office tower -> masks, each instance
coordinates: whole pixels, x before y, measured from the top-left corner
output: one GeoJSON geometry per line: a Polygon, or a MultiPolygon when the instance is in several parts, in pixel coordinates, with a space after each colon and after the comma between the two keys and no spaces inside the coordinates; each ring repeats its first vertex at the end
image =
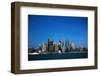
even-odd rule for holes
{"type": "Polygon", "coordinates": [[[55,41],[54,46],[54,50],[57,54],[59,49],[59,48],[57,43],[55,41]]]}
{"type": "Polygon", "coordinates": [[[54,45],[52,40],[48,39],[48,52],[54,52],[54,45]]]}

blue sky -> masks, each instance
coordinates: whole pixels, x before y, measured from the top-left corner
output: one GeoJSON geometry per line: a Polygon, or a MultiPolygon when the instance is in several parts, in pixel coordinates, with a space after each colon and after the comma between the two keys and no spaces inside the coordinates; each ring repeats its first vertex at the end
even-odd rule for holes
{"type": "Polygon", "coordinates": [[[36,47],[40,44],[44,42],[47,43],[48,38],[49,38],[57,42],[60,40],[68,40],[75,43],[78,47],[83,43],[84,43],[85,47],[88,47],[88,42],[87,44],[88,40],[88,18],[86,17],[79,17],[63,16],[55,16],[39,15],[28,15],[28,47],[31,48],[36,47]]]}

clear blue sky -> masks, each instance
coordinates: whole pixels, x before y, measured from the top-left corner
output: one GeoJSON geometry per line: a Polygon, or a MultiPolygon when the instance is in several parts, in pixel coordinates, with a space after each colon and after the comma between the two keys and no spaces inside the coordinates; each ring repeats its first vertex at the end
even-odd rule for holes
{"type": "Polygon", "coordinates": [[[76,43],[78,47],[84,42],[85,47],[88,47],[88,42],[87,44],[88,40],[88,18],[86,17],[79,17],[63,16],[55,16],[39,15],[28,15],[28,47],[30,48],[39,46],[37,45],[40,44],[44,42],[48,43],[47,42],[48,38],[49,38],[57,42],[60,40],[69,40],[75,43],[75,45],[76,43]]]}

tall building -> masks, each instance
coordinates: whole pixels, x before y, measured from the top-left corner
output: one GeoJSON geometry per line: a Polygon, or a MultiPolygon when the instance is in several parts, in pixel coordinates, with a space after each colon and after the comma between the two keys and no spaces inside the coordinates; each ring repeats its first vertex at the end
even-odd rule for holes
{"type": "Polygon", "coordinates": [[[48,39],[48,52],[54,52],[54,45],[52,40],[48,39]]]}
{"type": "Polygon", "coordinates": [[[76,47],[75,43],[72,42],[71,45],[73,51],[74,49],[75,51],[76,47]]]}
{"type": "Polygon", "coordinates": [[[42,53],[46,53],[47,49],[47,47],[45,43],[43,43],[42,46],[42,53]]]}
{"type": "Polygon", "coordinates": [[[56,43],[54,43],[54,50],[57,54],[58,53],[59,47],[60,46],[56,43]]]}

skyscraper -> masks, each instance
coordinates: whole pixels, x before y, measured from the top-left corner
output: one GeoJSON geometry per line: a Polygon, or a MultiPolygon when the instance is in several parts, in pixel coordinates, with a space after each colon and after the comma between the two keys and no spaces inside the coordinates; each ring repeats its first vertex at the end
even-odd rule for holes
{"type": "Polygon", "coordinates": [[[53,41],[49,39],[48,40],[48,52],[54,52],[54,48],[53,41]]]}

